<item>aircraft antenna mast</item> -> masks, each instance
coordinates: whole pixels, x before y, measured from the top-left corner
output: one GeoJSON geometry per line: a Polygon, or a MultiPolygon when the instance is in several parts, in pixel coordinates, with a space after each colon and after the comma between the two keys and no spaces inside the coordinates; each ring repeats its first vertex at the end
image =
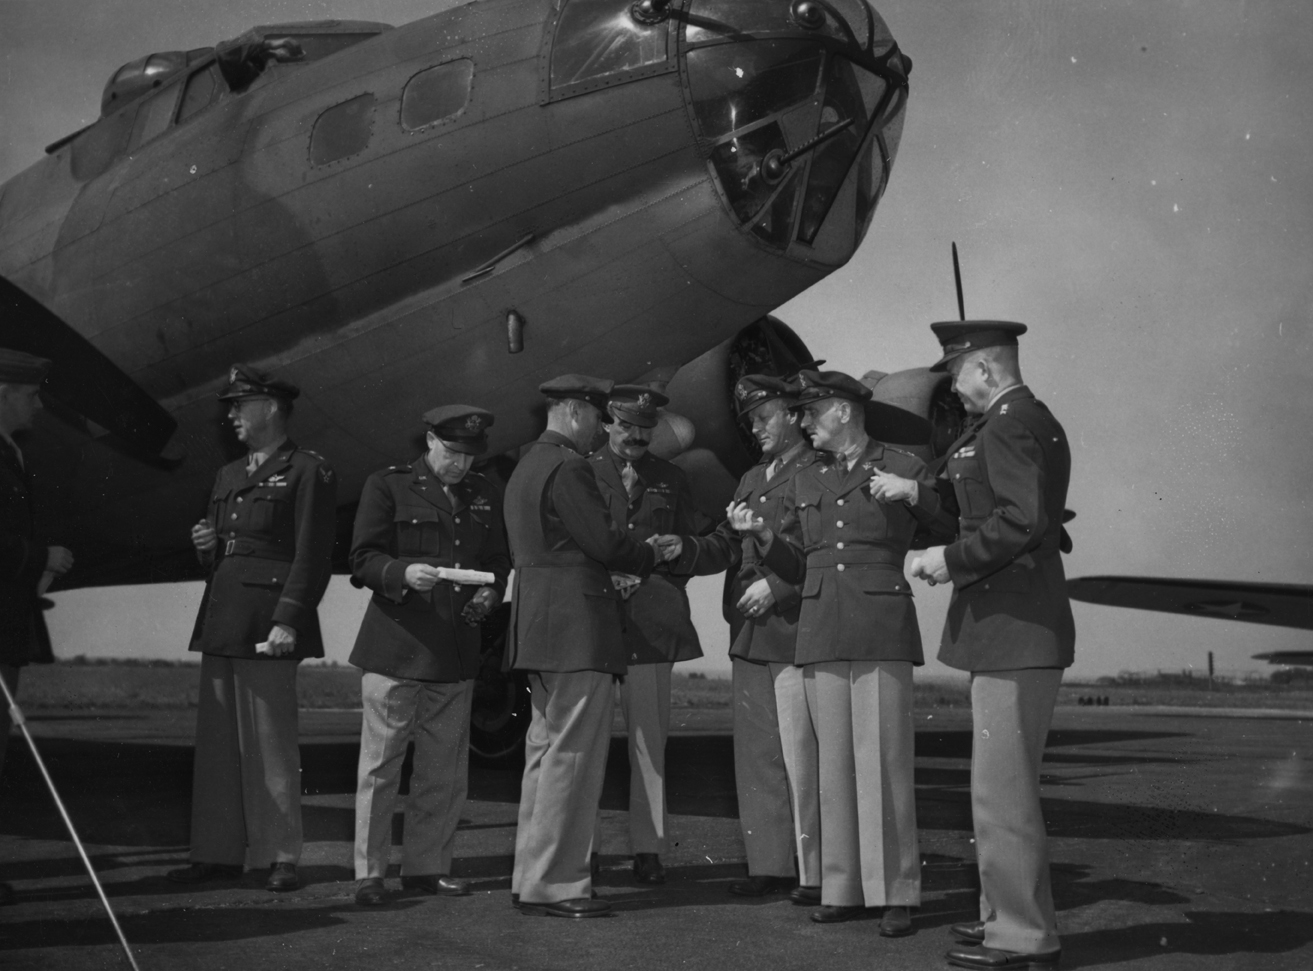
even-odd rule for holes
{"type": "Polygon", "coordinates": [[[951,243],[951,249],[957,301],[960,321],[965,321],[964,298],[957,247],[955,241],[951,243]]]}

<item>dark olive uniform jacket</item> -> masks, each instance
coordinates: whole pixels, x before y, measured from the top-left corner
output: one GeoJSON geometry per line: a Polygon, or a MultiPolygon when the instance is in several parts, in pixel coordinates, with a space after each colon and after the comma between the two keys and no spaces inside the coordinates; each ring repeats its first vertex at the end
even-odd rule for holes
{"type": "MultiPolygon", "coordinates": [[[[689,567],[695,575],[707,575],[733,569],[727,576],[723,602],[723,614],[730,627],[731,639],[730,656],[757,663],[794,663],[802,588],[800,583],[787,583],[761,561],[751,535],[739,534],[725,522],[709,536],[694,540],[695,557],[689,567]],[[765,579],[775,599],[772,608],[759,616],[746,618],[736,606],[749,587],[759,579],[765,579]]],[[[794,476],[815,464],[818,455],[806,444],[768,480],[766,476],[769,459],[753,467],[743,476],[733,496],[734,503],[745,502],[774,531],[801,545],[800,520],[785,501],[794,476]]]]}
{"type": "Polygon", "coordinates": [[[38,586],[48,559],[48,547],[36,537],[29,481],[16,453],[7,441],[0,440],[0,665],[19,667],[31,663],[49,663],[53,661],[50,641],[39,601],[38,586]]]}
{"type": "Polygon", "coordinates": [[[1075,631],[1060,550],[1064,506],[1070,477],[1071,456],[1064,430],[1048,409],[1023,385],[1009,390],[950,448],[944,474],[953,488],[960,511],[960,537],[945,549],[945,559],[954,588],[938,658],[951,667],[971,671],[987,671],[1067,667],[1073,662],[1075,631]]]}
{"type": "Polygon", "coordinates": [[[189,650],[234,658],[259,659],[255,645],[266,640],[274,623],[281,623],[296,631],[295,651],[282,659],[324,656],[317,606],[331,577],[331,555],[335,537],[336,475],[323,458],[286,440],[250,477],[246,472],[246,457],[228,464],[219,471],[207,513],[216,527],[218,547],[208,558],[212,565],[189,650]]]}
{"type": "MultiPolygon", "coordinates": [[[[633,464],[637,477],[635,498],[630,499],[621,477],[624,461],[606,444],[590,457],[602,497],[608,504],[614,522],[636,541],[646,541],[649,536],[666,534],[693,535],[705,531],[712,523],[695,505],[686,474],[674,464],[646,453],[633,464]]],[[[625,623],[624,643],[628,666],[681,661],[702,657],[703,652],[693,622],[685,588],[690,577],[672,574],[663,563],[623,603],[625,623]]]]}
{"type": "Polygon", "coordinates": [[[480,586],[439,581],[430,591],[418,592],[405,584],[405,570],[412,563],[492,572],[498,596],[504,593],[510,565],[500,494],[491,481],[472,471],[450,489],[455,499],[454,507],[422,454],[412,464],[395,466],[371,475],[364,486],[355,520],[350,558],[353,575],[373,591],[349,661],[364,670],[394,678],[434,682],[456,682],[476,677],[480,664],[481,629],[464,623],[461,612],[480,586]]]}
{"type": "Polygon", "coordinates": [[[924,659],[910,583],[904,575],[904,562],[919,520],[943,531],[945,522],[934,480],[919,458],[873,440],[844,476],[828,455],[794,476],[785,501],[799,525],[788,524],[766,552],[765,561],[787,578],[796,578],[805,563],[795,663],[799,665],[833,661],[908,661],[920,665],[924,659]],[[870,496],[870,480],[875,468],[918,482],[918,507],[877,501],[870,496]],[[788,542],[789,535],[800,534],[802,550],[788,542]],[[775,559],[780,554],[793,561],[792,567],[775,559]]]}
{"type": "Polygon", "coordinates": [[[623,675],[626,669],[621,598],[612,583],[609,570],[647,577],[655,565],[656,552],[647,544],[633,541],[615,525],[597,486],[592,464],[562,435],[546,430],[518,463],[508,483],[505,500],[506,527],[516,576],[512,591],[512,611],[504,666],[509,669],[563,673],[589,670],[623,675]]]}

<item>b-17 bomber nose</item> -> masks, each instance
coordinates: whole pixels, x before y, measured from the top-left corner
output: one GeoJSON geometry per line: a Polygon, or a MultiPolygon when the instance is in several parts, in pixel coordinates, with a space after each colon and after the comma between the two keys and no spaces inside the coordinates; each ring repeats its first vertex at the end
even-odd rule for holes
{"type": "MultiPolygon", "coordinates": [[[[685,91],[693,123],[715,175],[719,191],[736,221],[761,242],[795,259],[832,266],[847,262],[863,239],[888,179],[901,131],[911,65],[876,12],[862,0],[690,0],[681,10],[644,0],[683,22],[680,41],[685,91]]],[[[647,7],[638,2],[633,16],[647,15],[647,7]]]]}

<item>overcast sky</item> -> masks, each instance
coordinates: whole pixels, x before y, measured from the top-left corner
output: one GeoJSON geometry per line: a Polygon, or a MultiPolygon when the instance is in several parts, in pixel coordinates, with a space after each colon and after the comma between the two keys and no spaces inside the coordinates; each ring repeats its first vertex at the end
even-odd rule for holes
{"type": "MultiPolygon", "coordinates": [[[[1313,583],[1313,518],[1310,507],[1313,345],[1309,317],[1313,277],[1313,50],[1313,5],[1304,0],[1082,0],[904,0],[877,5],[914,65],[907,122],[891,182],[863,248],[847,266],[778,311],[822,358],[887,371],[922,365],[937,356],[928,323],[956,317],[948,243],[961,248],[968,315],[1026,321],[1021,360],[1028,382],[1064,423],[1073,446],[1074,553],[1066,559],[1069,576],[1117,573],[1313,583]]],[[[407,22],[434,10],[433,4],[371,0],[308,2],[104,0],[0,0],[0,180],[38,160],[45,145],[95,119],[104,82],[120,64],[149,52],[210,45],[258,23],[331,17],[407,22]]],[[[1078,605],[1077,676],[1205,664],[1210,649],[1223,670],[1260,669],[1253,652],[1310,648],[1308,633],[1078,605]]],[[[68,593],[50,616],[59,654],[182,654],[199,594],[191,587],[68,593]]],[[[364,604],[359,594],[337,581],[324,610],[334,655],[344,660],[364,604]]],[[[725,670],[725,633],[717,620],[716,583],[704,582],[694,599],[710,667],[725,670]]],[[[932,655],[947,598],[918,584],[923,629],[932,655]]]]}

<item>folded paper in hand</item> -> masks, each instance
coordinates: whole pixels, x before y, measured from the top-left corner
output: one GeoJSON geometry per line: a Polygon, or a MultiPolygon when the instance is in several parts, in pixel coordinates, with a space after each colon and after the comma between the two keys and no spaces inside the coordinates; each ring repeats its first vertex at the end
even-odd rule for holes
{"type": "Polygon", "coordinates": [[[640,577],[628,574],[620,573],[612,573],[611,578],[615,589],[619,591],[623,599],[628,599],[637,589],[643,582],[640,577]]]}
{"type": "Polygon", "coordinates": [[[482,585],[492,585],[495,581],[495,576],[490,572],[466,569],[458,569],[443,567],[436,567],[439,579],[448,581],[457,584],[482,585]]]}

